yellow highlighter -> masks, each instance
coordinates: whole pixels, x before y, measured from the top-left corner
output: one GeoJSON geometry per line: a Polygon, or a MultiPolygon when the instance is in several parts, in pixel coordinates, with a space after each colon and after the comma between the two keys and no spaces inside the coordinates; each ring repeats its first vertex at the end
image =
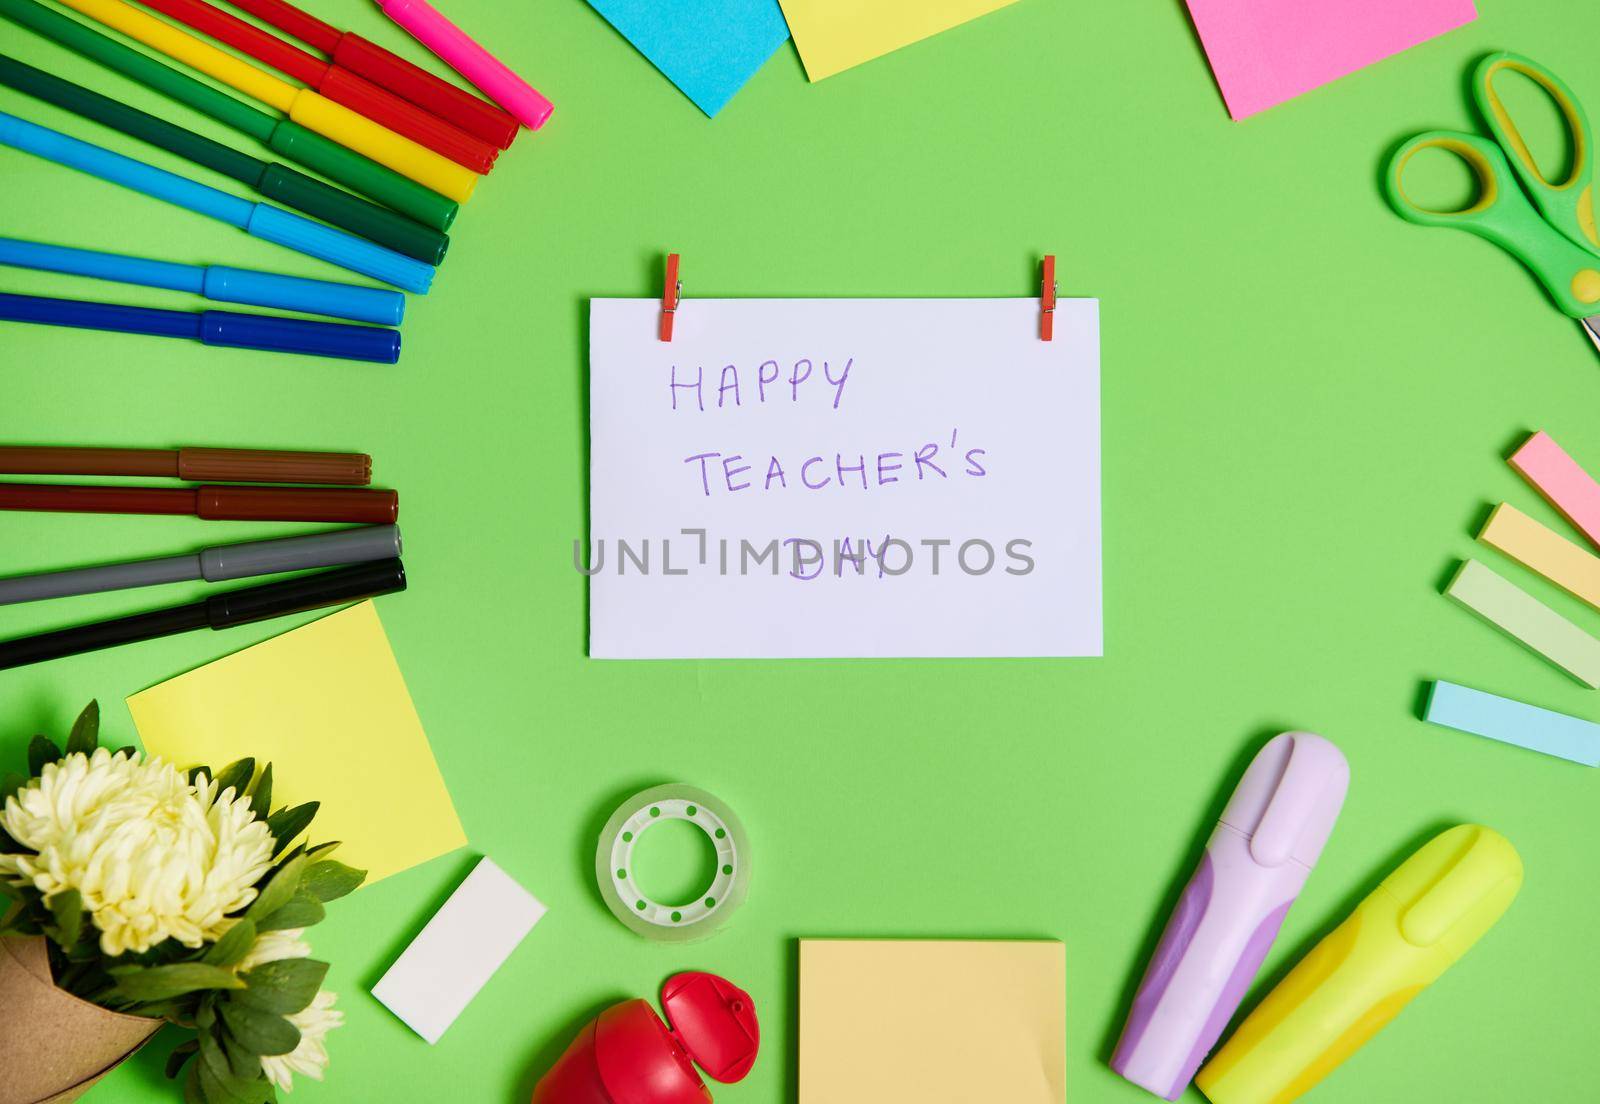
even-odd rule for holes
{"type": "Polygon", "coordinates": [[[1497,921],[1519,891],[1523,878],[1521,858],[1506,839],[1487,827],[1461,824],[1438,835],[1399,866],[1263,1000],[1198,1075],[1196,1085],[1215,1104],[1288,1104],[1300,1097],[1359,1048],[1463,954],[1497,921]]]}
{"type": "Polygon", "coordinates": [[[307,88],[296,87],[120,0],[62,0],[63,4],[287,114],[295,122],[404,175],[430,189],[461,203],[470,197],[478,178],[471,170],[307,88]]]}

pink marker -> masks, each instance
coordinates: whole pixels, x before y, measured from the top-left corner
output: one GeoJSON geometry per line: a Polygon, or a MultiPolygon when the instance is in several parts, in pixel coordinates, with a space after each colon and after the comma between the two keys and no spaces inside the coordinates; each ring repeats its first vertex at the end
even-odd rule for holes
{"type": "Polygon", "coordinates": [[[1345,758],[1334,744],[1311,733],[1293,732],[1273,737],[1252,760],[1210,838],[1200,863],[1180,897],[1137,992],[1110,1067],[1118,1074],[1171,1102],[1181,1095],[1235,1012],[1323,848],[1344,801],[1350,773],[1345,758]]]}
{"type": "Polygon", "coordinates": [[[1554,507],[1595,545],[1600,548],[1600,485],[1545,432],[1536,432],[1507,461],[1554,507]]]}
{"type": "Polygon", "coordinates": [[[424,0],[378,0],[380,8],[390,18],[528,128],[537,129],[543,125],[554,108],[550,101],[424,0]]]}

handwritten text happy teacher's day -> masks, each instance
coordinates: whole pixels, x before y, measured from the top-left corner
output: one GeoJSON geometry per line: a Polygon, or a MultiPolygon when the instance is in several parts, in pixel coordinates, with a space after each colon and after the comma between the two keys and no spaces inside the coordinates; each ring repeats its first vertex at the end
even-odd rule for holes
{"type": "MultiPolygon", "coordinates": [[[[858,486],[863,490],[904,482],[936,481],[962,477],[979,478],[987,475],[982,448],[959,449],[959,429],[951,429],[948,444],[929,440],[908,451],[880,450],[782,457],[768,452],[763,477],[761,457],[715,451],[700,452],[683,458],[697,477],[705,496],[757,489],[767,492],[792,488],[810,491],[858,486]]],[[[771,358],[750,369],[728,364],[708,374],[703,365],[681,371],[675,363],[668,371],[670,409],[676,412],[707,413],[784,403],[826,403],[833,412],[841,409],[854,365],[852,356],[835,372],[832,362],[799,358],[786,367],[771,358]]]]}

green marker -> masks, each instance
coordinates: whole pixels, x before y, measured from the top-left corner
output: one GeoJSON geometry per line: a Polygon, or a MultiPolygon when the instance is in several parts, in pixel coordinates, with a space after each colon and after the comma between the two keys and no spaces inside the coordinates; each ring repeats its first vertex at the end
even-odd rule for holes
{"type": "Polygon", "coordinates": [[[455,218],[459,204],[288,119],[260,111],[31,0],[0,0],[0,15],[251,136],[279,154],[343,184],[435,230],[447,230],[455,218]]]}
{"type": "Polygon", "coordinates": [[[88,89],[0,54],[0,83],[168,151],[241,182],[263,196],[407,256],[435,266],[442,262],[450,240],[444,233],[284,165],[264,161],[88,89]]]}

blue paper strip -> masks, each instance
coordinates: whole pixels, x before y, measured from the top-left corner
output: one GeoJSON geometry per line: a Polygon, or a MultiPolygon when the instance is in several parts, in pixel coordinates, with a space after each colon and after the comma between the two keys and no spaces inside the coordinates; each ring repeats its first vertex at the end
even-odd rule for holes
{"type": "Polygon", "coordinates": [[[1591,766],[1600,766],[1600,724],[1444,681],[1435,681],[1423,716],[1426,721],[1591,766]]]}
{"type": "Polygon", "coordinates": [[[589,0],[592,6],[709,116],[714,116],[790,35],[777,0],[589,0]]]}

